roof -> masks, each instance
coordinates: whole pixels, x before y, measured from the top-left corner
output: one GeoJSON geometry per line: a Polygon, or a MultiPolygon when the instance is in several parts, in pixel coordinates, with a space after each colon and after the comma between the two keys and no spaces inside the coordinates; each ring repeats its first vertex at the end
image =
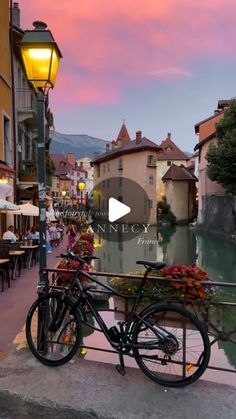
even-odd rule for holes
{"type": "Polygon", "coordinates": [[[199,149],[206,143],[212,139],[216,137],[216,132],[211,133],[209,136],[208,136],[198,143],[196,145],[194,148],[194,151],[197,151],[199,149]]]}
{"type": "Polygon", "coordinates": [[[7,176],[13,177],[15,173],[15,170],[11,167],[5,162],[1,160],[0,161],[0,176],[4,176],[9,175],[7,176]]]}
{"type": "Polygon", "coordinates": [[[165,160],[188,160],[188,156],[177,147],[175,143],[171,140],[171,135],[169,132],[168,135],[166,139],[161,142],[160,146],[163,151],[158,154],[157,159],[158,161],[165,160]]]}
{"type": "Polygon", "coordinates": [[[118,138],[117,136],[116,143],[119,140],[121,140],[123,146],[127,144],[131,141],[131,138],[130,137],[127,129],[125,123],[123,123],[118,135],[118,138]]]}
{"type": "Polygon", "coordinates": [[[217,111],[213,114],[215,115],[212,115],[209,117],[203,120],[196,124],[195,125],[195,133],[198,134],[199,132],[199,126],[206,122],[207,122],[212,119],[218,117],[219,115],[224,113],[224,110],[220,111],[217,111]]]}
{"type": "Polygon", "coordinates": [[[160,152],[160,146],[145,137],[141,137],[139,143],[135,140],[130,141],[129,143],[124,146],[117,147],[100,155],[99,155],[91,161],[91,165],[101,163],[99,162],[107,161],[125,154],[133,153],[148,150],[156,152],[160,152]]]}
{"type": "Polygon", "coordinates": [[[224,109],[230,105],[231,101],[230,99],[226,99],[222,100],[219,100],[218,103],[218,109],[224,109]]]}
{"type": "Polygon", "coordinates": [[[66,174],[69,173],[72,168],[72,165],[67,162],[65,157],[64,154],[50,154],[50,157],[53,162],[55,166],[55,171],[56,175],[66,174]]]}
{"type": "Polygon", "coordinates": [[[198,134],[199,132],[199,126],[208,121],[214,118],[223,113],[224,113],[225,108],[226,108],[230,105],[231,101],[230,99],[222,99],[224,100],[220,100],[219,99],[217,108],[214,113],[214,114],[207,118],[201,121],[196,124],[195,125],[195,133],[198,134]]]}
{"type": "Polygon", "coordinates": [[[174,164],[173,163],[167,171],[166,174],[162,177],[162,181],[172,180],[177,181],[192,181],[196,182],[197,180],[196,176],[193,174],[192,174],[190,170],[182,165],[180,166],[178,166],[174,164]]]}

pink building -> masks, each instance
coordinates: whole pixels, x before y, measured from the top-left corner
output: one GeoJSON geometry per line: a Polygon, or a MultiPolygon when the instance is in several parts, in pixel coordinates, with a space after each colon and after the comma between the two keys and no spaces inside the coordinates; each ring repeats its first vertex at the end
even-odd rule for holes
{"type": "Polygon", "coordinates": [[[199,185],[198,208],[198,223],[201,224],[205,221],[204,218],[204,201],[207,196],[224,196],[225,192],[224,188],[216,182],[211,181],[208,177],[206,173],[207,164],[206,155],[210,144],[217,142],[216,135],[216,125],[223,117],[225,108],[229,106],[230,100],[220,100],[218,103],[218,107],[215,111],[213,115],[206,119],[200,122],[195,125],[195,132],[199,137],[199,143],[195,146],[194,151],[199,150],[199,185]]]}

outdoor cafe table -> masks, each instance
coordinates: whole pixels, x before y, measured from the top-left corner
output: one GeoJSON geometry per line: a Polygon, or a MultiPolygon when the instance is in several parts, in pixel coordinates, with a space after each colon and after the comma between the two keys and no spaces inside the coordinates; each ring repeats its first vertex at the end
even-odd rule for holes
{"type": "Polygon", "coordinates": [[[0,265],[5,264],[11,261],[9,260],[11,259],[0,259],[0,265]]]}
{"type": "Polygon", "coordinates": [[[32,256],[34,251],[39,248],[39,245],[21,245],[21,250],[25,250],[25,251],[29,252],[29,259],[28,268],[31,269],[32,256]]]}
{"type": "Polygon", "coordinates": [[[24,253],[25,255],[25,250],[10,250],[9,252],[9,256],[12,256],[14,259],[14,265],[13,274],[12,276],[15,280],[16,276],[16,273],[17,265],[20,255],[21,257],[24,253]]]}

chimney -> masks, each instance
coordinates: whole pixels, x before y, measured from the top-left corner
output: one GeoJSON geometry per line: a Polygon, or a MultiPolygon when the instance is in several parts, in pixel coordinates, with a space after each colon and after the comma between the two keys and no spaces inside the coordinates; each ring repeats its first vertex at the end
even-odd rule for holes
{"type": "Polygon", "coordinates": [[[106,143],[106,152],[109,152],[110,150],[110,143],[106,143]]]}
{"type": "Polygon", "coordinates": [[[171,133],[169,131],[167,134],[167,137],[170,141],[171,139],[171,133]]]}
{"type": "Polygon", "coordinates": [[[111,146],[113,151],[115,148],[115,141],[112,141],[111,146]]]}
{"type": "Polygon", "coordinates": [[[136,144],[137,144],[141,143],[142,139],[142,132],[141,131],[137,131],[136,134],[136,144]]]}
{"type": "Polygon", "coordinates": [[[80,161],[80,165],[79,170],[83,170],[83,161],[80,161]]]}
{"type": "Polygon", "coordinates": [[[19,3],[17,2],[13,2],[12,13],[12,21],[13,25],[20,27],[20,14],[19,3]]]}

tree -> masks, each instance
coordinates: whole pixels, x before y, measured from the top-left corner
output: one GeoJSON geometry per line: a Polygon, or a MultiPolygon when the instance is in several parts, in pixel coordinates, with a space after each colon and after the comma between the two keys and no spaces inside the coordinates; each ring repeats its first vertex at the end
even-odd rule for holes
{"type": "Polygon", "coordinates": [[[211,180],[221,184],[226,190],[236,196],[236,99],[234,98],[231,102],[229,107],[225,110],[223,119],[216,124],[216,134],[217,142],[214,144],[210,144],[206,157],[207,163],[207,175],[211,180]]]}

